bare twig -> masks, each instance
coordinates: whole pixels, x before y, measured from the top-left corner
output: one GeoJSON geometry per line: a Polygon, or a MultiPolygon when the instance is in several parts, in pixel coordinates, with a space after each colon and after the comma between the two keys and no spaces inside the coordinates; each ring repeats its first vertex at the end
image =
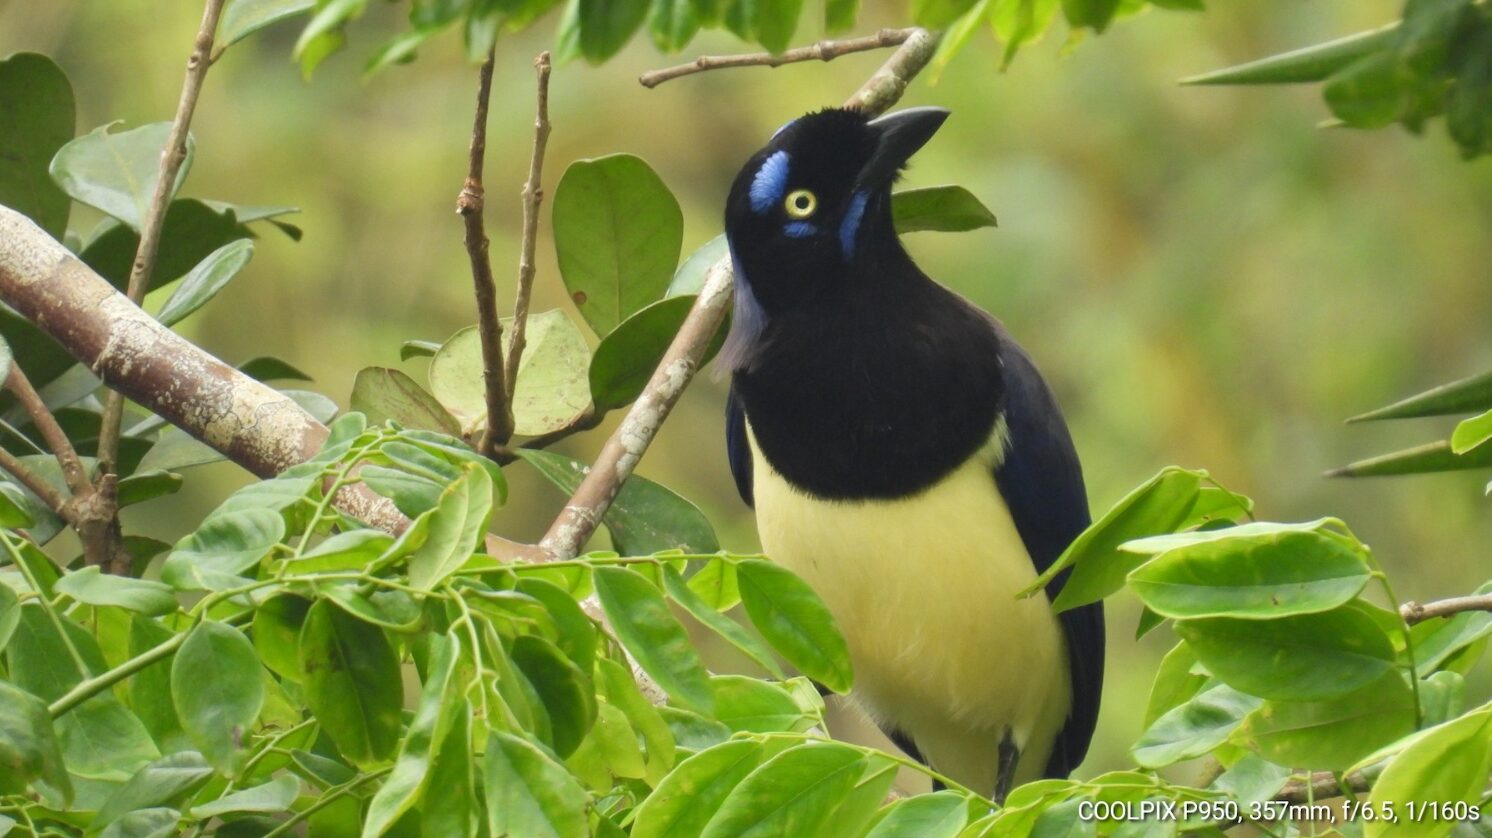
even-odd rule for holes
{"type": "Polygon", "coordinates": [[[842,55],[901,45],[920,29],[883,29],[873,35],[841,40],[823,40],[812,45],[788,50],[780,54],[761,53],[715,56],[701,56],[688,63],[642,73],[638,81],[649,89],[670,80],[705,71],[727,68],[753,66],[777,67],[785,64],[809,61],[830,61],[842,55]]]}
{"type": "Polygon", "coordinates": [[[484,198],[483,177],[489,104],[496,48],[488,52],[479,72],[479,86],[470,149],[468,174],[457,200],[457,213],[462,216],[465,227],[465,244],[471,264],[482,352],[487,419],[486,430],[478,446],[484,454],[492,455],[498,445],[506,443],[512,434],[513,420],[504,377],[502,327],[497,313],[495,285],[489,254],[489,241],[484,229],[484,198]]]}
{"type": "Polygon", "coordinates": [[[0,448],[0,467],[41,499],[46,506],[65,520],[70,516],[67,498],[49,483],[23,464],[17,457],[4,448],[0,448]]]}
{"type": "Polygon", "coordinates": [[[580,432],[594,428],[600,424],[606,414],[597,410],[593,404],[563,427],[547,433],[525,440],[519,447],[523,449],[543,449],[563,439],[580,432]]]}
{"type": "Polygon", "coordinates": [[[549,81],[551,69],[550,52],[540,52],[534,63],[537,75],[537,99],[534,142],[528,177],[522,190],[523,222],[517,291],[505,373],[507,391],[510,396],[515,392],[520,359],[525,348],[526,322],[529,310],[535,270],[534,260],[540,204],[542,200],[542,171],[546,147],[551,128],[548,116],[549,81]]]}
{"type": "Polygon", "coordinates": [[[65,482],[74,496],[82,496],[88,493],[92,487],[88,474],[70,441],[25,374],[18,365],[13,364],[5,382],[6,389],[10,390],[31,419],[58,462],[65,482]]]}
{"type": "Polygon", "coordinates": [[[1354,794],[1364,793],[1370,790],[1373,779],[1360,772],[1348,773],[1340,783],[1334,773],[1322,771],[1313,773],[1307,778],[1292,779],[1274,796],[1275,800],[1293,803],[1305,803],[1344,796],[1344,788],[1354,794]]]}
{"type": "MultiPolygon", "coordinates": [[[[552,559],[572,558],[592,535],[604,515],[697,370],[708,345],[724,319],[733,284],[732,264],[727,256],[709,269],[705,283],[692,309],[648,383],[619,426],[603,447],[596,461],[538,545],[552,559]]],[[[884,112],[900,98],[910,80],[926,66],[936,49],[939,35],[916,28],[881,68],[845,104],[874,115],[884,112]]]]}
{"type": "Polygon", "coordinates": [[[1484,594],[1454,597],[1421,604],[1413,600],[1400,606],[1400,613],[1405,622],[1412,625],[1434,618],[1449,617],[1459,613],[1475,611],[1492,612],[1492,594],[1484,594]]]}

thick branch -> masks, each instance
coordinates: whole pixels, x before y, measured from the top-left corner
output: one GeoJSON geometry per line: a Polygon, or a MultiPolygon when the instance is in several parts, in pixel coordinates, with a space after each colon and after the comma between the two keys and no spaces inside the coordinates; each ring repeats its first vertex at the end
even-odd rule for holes
{"type": "Polygon", "coordinates": [[[13,364],[5,382],[6,389],[10,390],[31,419],[57,460],[65,482],[74,496],[80,497],[86,495],[92,487],[87,472],[70,441],[25,374],[18,365],[13,364]]]}
{"type": "Polygon", "coordinates": [[[526,325],[535,273],[534,257],[536,246],[540,204],[542,200],[542,171],[546,147],[551,128],[548,116],[549,81],[551,69],[550,52],[540,52],[535,61],[537,76],[537,96],[535,134],[528,176],[522,191],[523,222],[518,281],[513,321],[505,373],[507,393],[515,394],[519,363],[525,347],[526,325]]]}
{"type": "MultiPolygon", "coordinates": [[[[605,445],[588,473],[539,544],[551,559],[573,558],[594,532],[625,480],[630,476],[700,364],[709,343],[723,321],[732,292],[733,280],[731,260],[727,256],[711,267],[694,306],[644,390],[605,445]]],[[[873,115],[886,111],[900,98],[910,80],[925,67],[936,49],[938,35],[917,29],[873,76],[845,104],[873,115]]]]}
{"type": "Polygon", "coordinates": [[[842,55],[900,45],[921,29],[883,29],[873,35],[841,40],[823,40],[812,45],[788,50],[780,54],[761,53],[715,56],[701,56],[686,64],[645,72],[638,78],[643,87],[651,88],[673,79],[705,71],[727,68],[753,66],[777,67],[785,64],[809,61],[830,61],[842,55]]]}
{"type": "Polygon", "coordinates": [[[1477,611],[1492,612],[1492,594],[1483,594],[1454,597],[1422,604],[1414,601],[1403,604],[1400,608],[1401,615],[1406,622],[1411,625],[1433,618],[1449,617],[1459,613],[1477,611]]]}
{"type": "Polygon", "coordinates": [[[1292,779],[1275,795],[1274,799],[1291,803],[1306,803],[1344,796],[1344,783],[1347,790],[1354,794],[1365,793],[1371,789],[1372,779],[1359,772],[1348,773],[1340,784],[1333,772],[1314,772],[1307,778],[1292,779]]]}
{"type": "Polygon", "coordinates": [[[468,174],[457,201],[457,212],[464,219],[465,233],[464,239],[472,270],[483,360],[483,373],[488,424],[479,448],[489,456],[511,437],[513,423],[504,376],[502,328],[497,312],[495,286],[489,253],[489,241],[484,229],[484,198],[483,177],[489,104],[496,49],[489,52],[480,69],[478,94],[470,150],[468,174]]]}

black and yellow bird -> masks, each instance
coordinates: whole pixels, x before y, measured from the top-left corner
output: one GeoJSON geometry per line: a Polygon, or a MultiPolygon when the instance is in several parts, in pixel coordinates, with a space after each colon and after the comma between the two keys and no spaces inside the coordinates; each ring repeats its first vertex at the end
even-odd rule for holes
{"type": "MultiPolygon", "coordinates": [[[[915,108],[871,120],[849,109],[814,112],[785,125],[742,169],[730,192],[724,221],[737,278],[732,327],[720,359],[732,376],[726,430],[730,467],[743,500],[754,506],[762,546],[770,557],[801,575],[824,599],[848,641],[856,680],[854,698],[900,746],[946,776],[983,793],[1002,797],[1015,781],[1065,776],[1083,759],[1094,731],[1103,674],[1104,632],[1101,603],[1053,615],[1046,597],[1017,598],[1090,522],[1080,465],[1058,405],[1027,354],[995,319],[924,275],[904,249],[892,224],[891,189],[909,158],[933,136],[949,114],[940,108],[915,108]]],[[[1045,591],[1053,597],[1065,579],[1059,577],[1045,591]]]]}

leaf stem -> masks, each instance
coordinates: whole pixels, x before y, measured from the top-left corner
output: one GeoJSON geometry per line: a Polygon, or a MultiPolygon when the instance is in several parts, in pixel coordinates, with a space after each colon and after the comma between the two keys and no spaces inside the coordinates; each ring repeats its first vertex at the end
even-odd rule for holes
{"type": "Polygon", "coordinates": [[[37,599],[67,650],[77,669],[80,677],[88,678],[90,670],[68,633],[54,605],[43,594],[43,589],[29,565],[22,557],[19,549],[12,540],[12,534],[0,528],[0,538],[13,563],[25,578],[29,586],[38,594],[37,599]]]}
{"type": "Polygon", "coordinates": [[[342,784],[330,788],[314,803],[305,809],[298,812],[274,829],[265,834],[264,838],[272,838],[287,834],[297,825],[325,807],[370,781],[382,777],[392,771],[392,765],[354,778],[342,784]]]}
{"type": "Polygon", "coordinates": [[[883,29],[872,35],[840,40],[822,40],[812,45],[787,50],[779,54],[759,53],[728,55],[702,55],[688,63],[646,72],[639,77],[639,83],[650,89],[672,79],[717,69],[753,66],[778,67],[786,64],[809,61],[830,61],[842,55],[901,45],[920,29],[909,28],[905,29],[883,29]]]}

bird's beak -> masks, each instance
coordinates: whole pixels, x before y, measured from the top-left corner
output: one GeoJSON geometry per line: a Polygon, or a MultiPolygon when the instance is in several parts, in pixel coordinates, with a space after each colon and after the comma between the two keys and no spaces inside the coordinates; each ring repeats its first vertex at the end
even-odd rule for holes
{"type": "Polygon", "coordinates": [[[934,135],[950,114],[948,110],[936,107],[918,107],[887,114],[868,123],[869,127],[877,133],[878,141],[876,149],[858,177],[858,188],[873,188],[887,186],[909,159],[934,135]]]}

